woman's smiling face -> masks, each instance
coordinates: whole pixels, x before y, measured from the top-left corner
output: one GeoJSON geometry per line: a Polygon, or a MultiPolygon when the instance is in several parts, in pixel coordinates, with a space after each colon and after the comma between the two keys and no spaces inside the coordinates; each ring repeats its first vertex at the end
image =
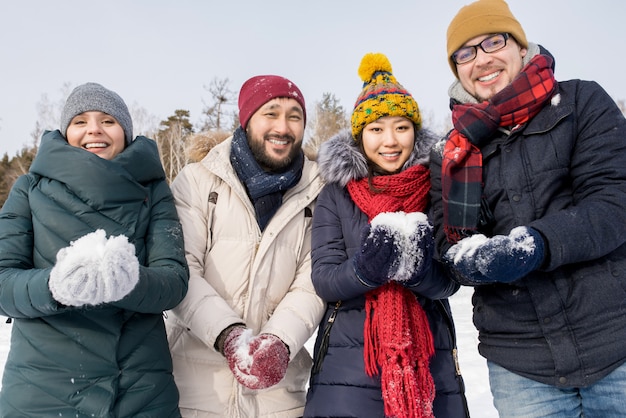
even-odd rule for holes
{"type": "Polygon", "coordinates": [[[414,148],[415,134],[415,127],[412,121],[404,117],[398,116],[384,116],[365,126],[362,133],[362,140],[365,156],[373,163],[389,174],[398,172],[409,158],[414,148]]]}

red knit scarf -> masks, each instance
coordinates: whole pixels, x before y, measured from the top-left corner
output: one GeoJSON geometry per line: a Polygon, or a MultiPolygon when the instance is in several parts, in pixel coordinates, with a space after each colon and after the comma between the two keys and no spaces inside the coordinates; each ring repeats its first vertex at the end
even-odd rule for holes
{"type": "MultiPolygon", "coordinates": [[[[434,352],[433,339],[426,314],[413,293],[397,282],[390,281],[384,285],[366,293],[366,318],[364,326],[364,353],[365,369],[370,377],[380,373],[382,394],[386,417],[400,417],[433,418],[432,405],[435,394],[434,382],[429,370],[429,360],[434,352]]],[[[400,211],[409,212],[424,211],[428,203],[428,194],[430,186],[429,169],[418,164],[397,174],[373,177],[372,181],[375,191],[370,190],[367,178],[349,181],[347,188],[354,202],[368,217],[370,221],[379,213],[400,211]]]]}
{"type": "Polygon", "coordinates": [[[453,106],[452,117],[454,126],[444,147],[442,167],[442,194],[444,218],[444,230],[448,240],[454,243],[478,229],[482,195],[482,155],[479,148],[490,140],[499,127],[512,127],[516,129],[523,125],[537,114],[551,98],[557,90],[558,85],[552,71],[552,58],[544,55],[535,55],[510,84],[487,101],[477,104],[457,104],[453,106]]]}

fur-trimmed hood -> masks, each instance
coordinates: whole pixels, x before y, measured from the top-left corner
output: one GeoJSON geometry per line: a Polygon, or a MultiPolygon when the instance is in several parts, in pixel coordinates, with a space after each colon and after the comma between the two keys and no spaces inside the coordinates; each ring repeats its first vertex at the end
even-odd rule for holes
{"type": "MultiPolygon", "coordinates": [[[[317,160],[320,174],[326,183],[337,183],[344,188],[350,180],[363,178],[368,176],[368,168],[367,161],[348,128],[336,134],[321,145],[319,151],[317,160]]],[[[417,133],[413,152],[403,167],[405,169],[420,164],[428,166],[430,150],[438,138],[433,132],[427,129],[421,129],[417,133]]]]}

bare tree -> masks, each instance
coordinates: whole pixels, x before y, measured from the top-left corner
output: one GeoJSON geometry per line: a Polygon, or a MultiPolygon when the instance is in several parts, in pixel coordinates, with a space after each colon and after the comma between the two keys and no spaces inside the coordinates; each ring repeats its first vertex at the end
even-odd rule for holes
{"type": "Polygon", "coordinates": [[[165,171],[167,181],[171,182],[186,163],[185,148],[186,138],[193,133],[193,127],[189,119],[189,110],[176,110],[174,115],[170,116],[167,120],[161,122],[160,124],[163,128],[156,134],[155,138],[159,151],[162,164],[165,171]]]}
{"type": "Polygon", "coordinates": [[[65,82],[59,90],[60,94],[59,98],[51,100],[46,93],[42,94],[40,101],[36,103],[37,113],[37,118],[35,122],[35,127],[31,133],[31,137],[33,145],[37,145],[39,142],[44,131],[58,129],[60,124],[61,115],[66,99],[71,91],[72,87],[71,83],[65,82]]]}
{"type": "Polygon", "coordinates": [[[141,135],[153,138],[158,131],[159,122],[158,121],[158,117],[150,113],[144,108],[140,106],[135,102],[128,108],[133,122],[133,135],[137,136],[141,135]]]}
{"type": "Polygon", "coordinates": [[[200,129],[202,131],[220,131],[227,130],[232,124],[232,117],[234,113],[229,107],[235,105],[235,93],[229,87],[229,78],[220,79],[215,77],[208,86],[203,87],[210,93],[210,98],[203,111],[204,121],[200,129]]]}
{"type": "Polygon", "coordinates": [[[331,93],[324,93],[321,101],[316,102],[314,115],[309,125],[312,132],[305,142],[303,149],[308,158],[312,160],[316,160],[319,146],[325,141],[341,130],[349,127],[350,125],[347,115],[343,107],[339,103],[338,99],[331,93]]]}

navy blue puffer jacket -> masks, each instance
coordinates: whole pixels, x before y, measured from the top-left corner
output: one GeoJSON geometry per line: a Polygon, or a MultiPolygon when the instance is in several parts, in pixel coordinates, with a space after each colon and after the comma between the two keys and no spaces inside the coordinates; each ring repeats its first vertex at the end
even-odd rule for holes
{"type": "MultiPolygon", "coordinates": [[[[355,275],[351,258],[360,247],[360,232],[368,221],[367,216],[355,205],[344,185],[350,178],[358,178],[362,170],[357,166],[363,161],[349,133],[344,132],[324,143],[319,159],[320,171],[328,182],[318,198],[313,223],[312,256],[313,267],[312,278],[317,292],[327,303],[327,309],[319,329],[314,349],[314,363],[304,417],[384,417],[384,407],[379,376],[369,377],[364,370],[364,351],[365,294],[369,289],[355,275]],[[342,302],[336,310],[337,301],[342,302]]],[[[435,265],[430,273],[414,291],[426,313],[434,339],[436,352],[430,363],[430,370],[435,382],[436,392],[434,411],[437,418],[461,418],[469,416],[464,395],[463,381],[456,366],[456,346],[454,326],[447,298],[459,288],[435,265]]],[[[411,163],[426,163],[428,159],[422,159],[432,143],[428,138],[422,137],[417,140],[411,163]]]]}

